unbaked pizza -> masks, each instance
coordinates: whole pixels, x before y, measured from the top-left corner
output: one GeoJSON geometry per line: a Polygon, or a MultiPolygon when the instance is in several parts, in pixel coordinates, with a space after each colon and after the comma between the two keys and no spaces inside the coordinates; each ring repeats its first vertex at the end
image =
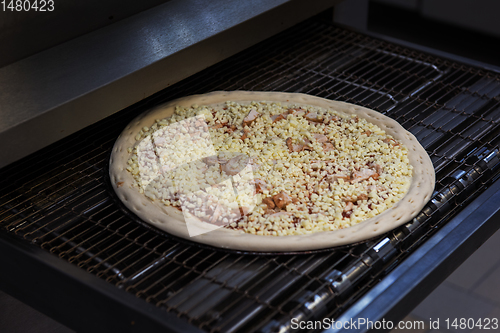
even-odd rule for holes
{"type": "Polygon", "coordinates": [[[434,171],[428,155],[415,138],[395,121],[375,111],[354,105],[301,94],[253,92],[219,92],[182,98],[140,116],[127,127],[115,143],[110,162],[110,176],[115,191],[124,204],[144,221],[175,235],[218,247],[254,251],[301,251],[337,246],[372,238],[408,221],[418,213],[429,199],[434,187],[434,171]]]}

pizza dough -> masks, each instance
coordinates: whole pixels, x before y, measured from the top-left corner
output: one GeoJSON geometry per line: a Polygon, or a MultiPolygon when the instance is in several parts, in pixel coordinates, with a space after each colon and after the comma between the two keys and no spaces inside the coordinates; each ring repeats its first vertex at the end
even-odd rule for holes
{"type": "MultiPolygon", "coordinates": [[[[328,100],[313,96],[290,93],[233,91],[235,92],[216,92],[177,99],[139,116],[127,126],[115,143],[110,160],[110,172],[111,182],[118,197],[131,211],[144,221],[173,235],[213,246],[238,250],[270,252],[281,251],[301,251],[319,249],[354,243],[372,238],[405,223],[418,214],[430,197],[434,188],[435,177],[433,167],[429,157],[413,135],[405,130],[395,121],[373,110],[346,103],[328,100]],[[143,152],[142,156],[153,161],[159,158],[152,146],[153,140],[164,140],[155,133],[146,140],[136,141],[144,131],[148,132],[150,127],[162,119],[172,116],[176,107],[189,107],[193,105],[207,105],[222,109],[227,101],[232,101],[241,104],[249,104],[253,101],[279,102],[296,107],[298,111],[310,107],[334,110],[344,117],[363,119],[379,128],[407,148],[409,162],[412,167],[411,183],[404,197],[388,209],[355,225],[332,231],[321,231],[298,235],[274,236],[252,234],[203,222],[186,212],[164,204],[148,192],[149,198],[144,195],[144,191],[155,176],[154,173],[170,172],[184,168],[184,175],[189,169],[189,161],[195,161],[188,154],[165,151],[162,156],[172,156],[172,159],[167,159],[141,172],[142,182],[140,187],[130,170],[129,161],[133,151],[132,147],[143,152]],[[153,173],[150,177],[147,172],[153,173]]],[[[208,166],[212,163],[209,159],[217,155],[210,141],[210,137],[203,133],[208,133],[203,117],[196,116],[188,119],[189,125],[200,129],[196,133],[198,152],[198,159],[203,159],[208,166]]],[[[247,166],[253,161],[234,155],[226,158],[244,161],[234,173],[233,186],[235,178],[242,179],[253,173],[247,166]]],[[[250,110],[242,122],[249,125],[258,115],[255,110],[250,110]]],[[[259,186],[254,178],[251,187],[238,187],[237,193],[247,193],[259,186]]],[[[184,139],[182,135],[176,135],[175,139],[179,146],[189,147],[193,145],[184,139]]],[[[300,144],[286,140],[290,151],[298,151],[300,144]]],[[[185,207],[190,207],[192,200],[200,200],[199,196],[191,199],[184,197],[185,207]]],[[[255,208],[256,202],[247,201],[245,205],[250,209],[255,208]]],[[[176,123],[167,127],[175,130],[176,123]]],[[[183,129],[179,127],[177,133],[182,134],[183,129]]],[[[172,178],[182,183],[181,178],[172,178]]],[[[225,220],[227,226],[233,222],[225,220]]],[[[276,195],[271,197],[277,203],[276,195]]],[[[286,209],[279,212],[285,215],[286,209]]],[[[221,168],[228,166],[221,163],[221,168]]]]}

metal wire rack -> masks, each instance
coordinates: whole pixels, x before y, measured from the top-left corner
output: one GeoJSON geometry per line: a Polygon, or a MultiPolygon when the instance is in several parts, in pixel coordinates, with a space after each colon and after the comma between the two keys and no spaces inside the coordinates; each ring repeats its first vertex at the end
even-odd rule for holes
{"type": "Polygon", "coordinates": [[[0,170],[0,230],[22,238],[138,297],[176,314],[201,330],[209,332],[230,332],[273,331],[280,327],[290,330],[286,324],[292,315],[317,318],[338,316],[350,304],[368,290],[438,228],[495,180],[500,136],[500,78],[497,74],[433,56],[340,28],[314,19],[305,22],[201,72],[22,160],[0,170]],[[377,239],[353,246],[320,253],[266,256],[226,252],[182,242],[175,238],[162,235],[138,223],[117,206],[106,184],[106,168],[110,150],[117,136],[135,116],[154,106],[178,97],[216,90],[250,90],[300,92],[362,105],[379,111],[395,119],[416,136],[430,155],[437,174],[436,196],[415,222],[377,239]],[[352,267],[366,267],[360,275],[349,275],[352,267]]]}

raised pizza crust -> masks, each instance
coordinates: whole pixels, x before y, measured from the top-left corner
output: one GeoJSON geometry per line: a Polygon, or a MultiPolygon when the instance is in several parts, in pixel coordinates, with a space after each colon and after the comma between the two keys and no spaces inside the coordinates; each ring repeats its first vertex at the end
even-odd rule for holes
{"type": "Polygon", "coordinates": [[[180,98],[139,116],[126,127],[114,145],[110,161],[110,175],[114,190],[121,201],[134,213],[144,221],[173,235],[217,247],[238,250],[271,252],[280,251],[301,251],[319,249],[349,244],[373,238],[407,222],[417,215],[431,196],[435,182],[434,170],[430,158],[414,136],[395,121],[375,111],[359,106],[303,94],[274,92],[256,92],[235,91],[231,92],[217,92],[180,98]],[[273,236],[260,236],[223,228],[212,230],[206,223],[199,223],[200,230],[210,231],[190,238],[182,212],[170,206],[166,206],[157,201],[152,201],[142,194],[133,185],[135,181],[131,174],[126,169],[128,160],[131,154],[128,149],[136,143],[136,135],[144,127],[150,126],[158,119],[167,118],[173,114],[175,106],[208,105],[220,105],[229,100],[241,103],[249,103],[253,101],[272,101],[298,105],[305,105],[331,109],[349,115],[354,114],[377,126],[405,146],[408,150],[409,161],[413,168],[413,172],[410,189],[401,200],[382,213],[353,226],[341,230],[317,232],[305,235],[273,236]]]}

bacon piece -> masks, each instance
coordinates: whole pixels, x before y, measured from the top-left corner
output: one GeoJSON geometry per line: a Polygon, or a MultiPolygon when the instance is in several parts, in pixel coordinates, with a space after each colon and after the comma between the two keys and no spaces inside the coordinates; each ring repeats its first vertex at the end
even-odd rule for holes
{"type": "Polygon", "coordinates": [[[383,169],[380,165],[373,163],[369,166],[373,169],[375,169],[376,173],[380,174],[378,175],[382,174],[383,170],[383,169]]]}
{"type": "Polygon", "coordinates": [[[306,114],[306,110],[305,110],[301,108],[297,108],[293,109],[289,109],[288,112],[290,114],[297,116],[304,116],[306,114]]]}
{"type": "MultiPolygon", "coordinates": [[[[352,216],[352,211],[346,211],[348,212],[343,212],[342,214],[343,218],[350,218],[351,214],[352,216]]],[[[340,229],[344,229],[346,227],[342,226],[341,225],[340,229]]]]}
{"type": "Polygon", "coordinates": [[[293,152],[300,152],[306,150],[312,151],[313,150],[311,146],[299,144],[294,144],[293,147],[293,152]]]}
{"type": "Polygon", "coordinates": [[[292,143],[292,138],[290,137],[285,140],[287,141],[285,141],[290,153],[294,151],[294,145],[292,143]]]}
{"type": "Polygon", "coordinates": [[[379,175],[375,170],[367,168],[365,168],[358,171],[353,172],[351,183],[356,183],[372,178],[376,180],[378,179],[379,175]]]}
{"type": "Polygon", "coordinates": [[[348,201],[347,200],[346,205],[343,210],[343,212],[347,212],[352,210],[354,206],[353,202],[352,201],[348,201]]]}
{"type": "MultiPolygon", "coordinates": [[[[296,145],[293,145],[293,152],[300,152],[304,150],[306,146],[298,144],[294,144],[296,145]]],[[[307,147],[308,150],[311,147],[307,147]]]]}
{"type": "Polygon", "coordinates": [[[359,195],[358,194],[357,201],[368,200],[368,195],[364,193],[363,193],[359,195]]]}
{"type": "Polygon", "coordinates": [[[326,135],[317,133],[314,133],[313,135],[316,140],[320,143],[324,143],[328,141],[328,137],[326,135]]]}
{"type": "Polygon", "coordinates": [[[218,157],[218,163],[222,165],[228,163],[229,161],[229,159],[221,157],[218,157]]]}
{"type": "Polygon", "coordinates": [[[260,112],[259,114],[255,109],[251,109],[249,113],[247,115],[243,120],[243,126],[247,126],[249,125],[256,119],[260,116],[260,112]]]}
{"type": "Polygon", "coordinates": [[[218,123],[214,125],[209,128],[214,129],[222,128],[224,125],[222,123],[218,123]]]}
{"type": "Polygon", "coordinates": [[[235,125],[227,126],[228,125],[224,126],[228,129],[225,130],[229,133],[233,133],[235,131],[237,127],[235,125]]]}
{"type": "Polygon", "coordinates": [[[253,180],[255,187],[256,194],[257,193],[261,193],[268,188],[268,185],[262,180],[257,178],[253,180]]]}
{"type": "Polygon", "coordinates": [[[290,196],[283,191],[281,191],[281,192],[273,197],[273,200],[276,206],[281,209],[284,209],[286,206],[287,205],[292,202],[292,200],[290,196]]]}
{"type": "Polygon", "coordinates": [[[332,122],[337,122],[341,120],[342,119],[337,116],[332,116],[330,117],[323,122],[328,125],[329,124],[332,122]]]}
{"type": "Polygon", "coordinates": [[[218,163],[218,159],[217,156],[207,156],[209,157],[205,157],[202,159],[204,163],[211,166],[212,165],[214,165],[218,163]]]}
{"type": "Polygon", "coordinates": [[[293,144],[291,138],[287,138],[286,140],[286,144],[288,148],[290,153],[295,152],[300,152],[306,150],[312,151],[313,149],[309,145],[305,144],[293,144]]]}
{"type": "Polygon", "coordinates": [[[368,130],[361,133],[362,134],[367,134],[365,135],[370,136],[372,132],[368,130]]]}
{"type": "Polygon", "coordinates": [[[277,122],[281,120],[285,120],[286,118],[287,117],[282,114],[278,114],[280,115],[274,115],[270,117],[273,122],[273,123],[277,122]]]}
{"type": "Polygon", "coordinates": [[[323,150],[326,152],[334,150],[335,148],[333,144],[329,142],[327,142],[323,144],[323,150]]]}
{"type": "Polygon", "coordinates": [[[400,143],[395,140],[396,139],[390,138],[386,138],[382,141],[385,143],[392,143],[393,147],[398,146],[400,146],[400,143]]]}
{"type": "Polygon", "coordinates": [[[272,198],[271,197],[267,197],[263,199],[262,202],[263,203],[267,205],[267,209],[274,209],[276,206],[272,198]]]}
{"type": "Polygon", "coordinates": [[[318,123],[323,122],[323,119],[319,119],[319,115],[315,112],[310,112],[305,115],[305,118],[309,121],[318,123]]]}
{"type": "Polygon", "coordinates": [[[245,140],[248,136],[249,131],[245,129],[243,129],[243,134],[240,139],[243,140],[245,140]]]}
{"type": "Polygon", "coordinates": [[[231,175],[235,175],[239,173],[245,167],[247,160],[247,156],[242,154],[242,155],[237,156],[232,158],[226,163],[221,165],[221,170],[225,172],[226,174],[231,175]]]}
{"type": "Polygon", "coordinates": [[[302,152],[302,150],[306,150],[313,151],[313,149],[310,145],[313,143],[307,138],[303,139],[304,143],[302,146],[303,146],[301,150],[302,152]]]}
{"type": "Polygon", "coordinates": [[[331,183],[337,182],[338,180],[339,179],[343,179],[344,181],[348,181],[350,180],[350,176],[349,175],[341,174],[334,174],[326,176],[326,180],[331,183]]]}

